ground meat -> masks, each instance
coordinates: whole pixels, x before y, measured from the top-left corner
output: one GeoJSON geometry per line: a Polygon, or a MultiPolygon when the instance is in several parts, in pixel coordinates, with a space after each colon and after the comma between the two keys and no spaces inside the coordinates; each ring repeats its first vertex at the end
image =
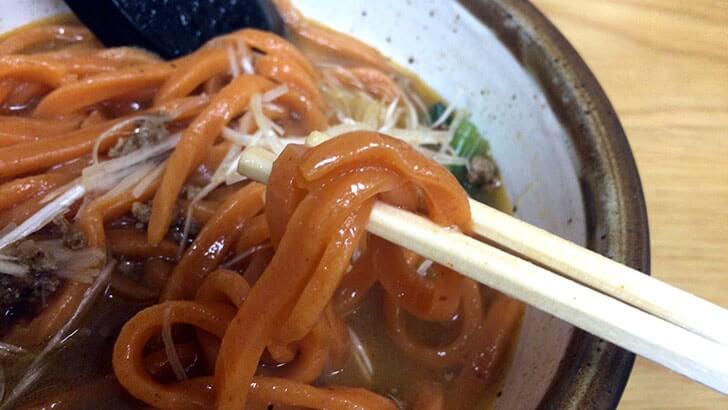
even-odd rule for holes
{"type": "Polygon", "coordinates": [[[151,206],[148,204],[140,202],[134,202],[131,209],[132,215],[140,222],[144,224],[148,224],[151,214],[151,206]]]}
{"type": "Polygon", "coordinates": [[[18,262],[29,267],[30,270],[34,272],[47,272],[55,270],[57,266],[55,258],[50,254],[42,249],[32,240],[25,240],[18,243],[13,251],[14,256],[18,258],[18,262]]]}
{"type": "Polygon", "coordinates": [[[470,161],[470,165],[468,169],[468,175],[467,173],[468,182],[476,186],[485,186],[493,188],[500,185],[499,174],[497,166],[492,158],[481,156],[474,156],[470,161]]]}
{"type": "Polygon", "coordinates": [[[200,186],[187,184],[183,186],[181,193],[182,197],[187,198],[185,199],[191,200],[195,198],[195,196],[203,189],[200,186]]]}
{"type": "Polygon", "coordinates": [[[84,248],[86,245],[86,239],[83,233],[73,225],[63,216],[59,216],[53,220],[56,229],[52,232],[61,236],[62,242],[65,247],[72,250],[78,250],[84,248]]]}
{"type": "Polygon", "coordinates": [[[4,333],[10,325],[19,319],[35,316],[46,304],[48,299],[58,288],[60,284],[60,279],[52,273],[41,271],[37,271],[21,276],[15,276],[0,274],[0,333],[4,333]]]}
{"type": "Polygon", "coordinates": [[[118,139],[115,145],[107,151],[110,157],[118,157],[126,155],[141,148],[158,143],[162,138],[168,134],[163,122],[155,122],[147,120],[141,120],[136,126],[129,137],[118,139]]]}
{"type": "Polygon", "coordinates": [[[32,240],[24,240],[14,245],[9,249],[12,256],[16,257],[18,263],[27,266],[30,271],[26,274],[17,276],[0,274],[0,333],[17,320],[26,317],[31,317],[39,312],[45,305],[49,296],[53,294],[60,284],[60,280],[53,272],[57,267],[57,261],[53,256],[41,248],[32,240]]]}
{"type": "Polygon", "coordinates": [[[62,242],[64,246],[72,250],[79,250],[86,247],[86,237],[80,230],[74,229],[63,235],[62,242]]]}

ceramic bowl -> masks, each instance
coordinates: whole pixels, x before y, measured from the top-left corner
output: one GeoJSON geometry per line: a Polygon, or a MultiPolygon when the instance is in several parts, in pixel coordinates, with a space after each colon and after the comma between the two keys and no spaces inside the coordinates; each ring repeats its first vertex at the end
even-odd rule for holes
{"type": "MultiPolygon", "coordinates": [[[[599,84],[574,49],[534,6],[523,0],[463,0],[459,2],[436,0],[362,0],[333,2],[329,0],[295,0],[295,4],[306,15],[333,28],[354,35],[382,51],[400,65],[412,70],[446,99],[470,110],[472,118],[490,142],[518,217],[645,272],[649,271],[649,245],[645,204],[635,163],[620,123],[599,84]]],[[[633,355],[533,308],[528,308],[511,370],[496,405],[496,409],[543,408],[572,409],[616,407],[635,359],[633,355]]]]}
{"type": "MultiPolygon", "coordinates": [[[[635,163],[622,128],[601,87],[575,50],[530,2],[514,0],[463,0],[459,2],[438,0],[294,0],[294,4],[308,17],[361,39],[375,47],[397,63],[416,73],[446,99],[470,110],[472,118],[490,142],[507,190],[515,203],[515,216],[645,272],[649,271],[649,241],[644,199],[635,163]]],[[[532,307],[525,314],[522,332],[506,383],[495,405],[497,409],[542,408],[568,409],[613,408],[618,402],[634,362],[634,355],[577,329],[532,307]]],[[[66,11],[61,1],[53,0],[29,0],[6,9],[0,21],[0,33],[37,19],[66,11]]]]}

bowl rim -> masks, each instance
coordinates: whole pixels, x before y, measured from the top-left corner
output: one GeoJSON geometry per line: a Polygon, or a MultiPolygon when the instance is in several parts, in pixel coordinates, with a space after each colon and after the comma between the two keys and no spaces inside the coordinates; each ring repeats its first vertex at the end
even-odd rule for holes
{"type": "MultiPolygon", "coordinates": [[[[458,0],[472,15],[492,30],[520,63],[530,71],[544,91],[551,106],[567,129],[584,168],[580,180],[587,216],[587,244],[589,248],[648,274],[650,269],[650,252],[648,224],[645,201],[640,179],[632,152],[622,126],[608,98],[594,75],[574,48],[559,30],[528,0],[458,0]]],[[[541,408],[571,409],[592,408],[598,409],[615,408],[620,400],[630,374],[635,358],[633,354],[576,328],[570,340],[565,356],[559,364],[557,372],[540,403],[541,408]]],[[[28,9],[35,21],[40,15],[55,14],[65,10],[57,3],[54,9],[28,9]]]]}
{"type": "MultiPolygon", "coordinates": [[[[462,5],[479,20],[493,31],[514,56],[532,74],[544,91],[554,111],[567,129],[583,168],[579,177],[587,219],[587,247],[649,275],[650,268],[649,233],[645,199],[636,164],[624,130],[608,98],[593,73],[571,44],[535,5],[528,1],[512,0],[459,0],[462,5]]],[[[539,406],[543,408],[573,409],[588,408],[615,408],[621,397],[632,369],[635,358],[634,354],[576,328],[557,371],[539,406]]]]}

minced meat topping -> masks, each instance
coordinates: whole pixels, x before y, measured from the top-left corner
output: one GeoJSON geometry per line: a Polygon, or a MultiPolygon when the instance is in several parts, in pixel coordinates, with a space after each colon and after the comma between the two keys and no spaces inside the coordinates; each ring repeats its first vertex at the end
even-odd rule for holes
{"type": "Polygon", "coordinates": [[[48,299],[58,288],[60,284],[60,279],[52,273],[48,272],[39,271],[20,276],[0,275],[0,333],[4,333],[10,325],[20,318],[27,317],[31,317],[38,313],[46,304],[48,299]]]}
{"type": "Polygon", "coordinates": [[[123,156],[135,151],[141,148],[158,143],[167,133],[163,123],[158,124],[147,121],[140,121],[134,129],[129,137],[118,139],[115,145],[108,150],[108,155],[113,158],[123,156]]]}
{"type": "Polygon", "coordinates": [[[46,305],[48,298],[59,288],[60,280],[53,272],[57,267],[57,262],[54,257],[42,249],[32,240],[24,240],[13,246],[11,250],[13,256],[17,258],[18,262],[29,267],[29,272],[23,275],[16,276],[12,275],[0,274],[0,333],[7,330],[8,326],[21,318],[37,314],[46,305]]]}

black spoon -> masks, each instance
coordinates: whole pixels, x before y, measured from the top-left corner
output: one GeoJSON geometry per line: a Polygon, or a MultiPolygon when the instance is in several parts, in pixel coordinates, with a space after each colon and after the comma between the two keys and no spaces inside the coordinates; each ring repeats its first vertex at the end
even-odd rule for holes
{"type": "Polygon", "coordinates": [[[268,0],[64,0],[75,14],[96,36],[105,46],[136,46],[152,51],[167,59],[178,57],[187,54],[196,49],[213,37],[246,27],[256,28],[282,34],[284,30],[283,22],[274,5],[268,0]]]}

